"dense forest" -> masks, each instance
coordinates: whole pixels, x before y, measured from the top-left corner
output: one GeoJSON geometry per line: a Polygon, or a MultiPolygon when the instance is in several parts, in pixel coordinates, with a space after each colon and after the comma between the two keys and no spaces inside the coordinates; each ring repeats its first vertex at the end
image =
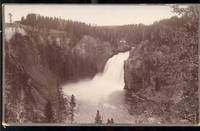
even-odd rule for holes
{"type": "MultiPolygon", "coordinates": [[[[199,12],[199,8],[192,6],[186,9],[181,9],[174,6],[174,11],[180,14],[181,18],[173,17],[171,19],[161,20],[160,22],[156,23],[149,27],[151,31],[147,35],[144,40],[140,42],[138,46],[133,50],[131,50],[129,58],[125,64],[125,88],[127,91],[127,96],[130,106],[131,104],[130,111],[133,114],[138,113],[142,115],[146,118],[153,116],[160,120],[163,123],[188,123],[198,123],[198,117],[199,112],[198,99],[198,28],[199,12]]],[[[137,122],[141,123],[146,120],[142,119],[137,122]]]]}
{"type": "MultiPolygon", "coordinates": [[[[6,122],[12,123],[15,122],[41,122],[43,123],[48,122],[55,123],[73,120],[73,116],[72,111],[70,99],[65,99],[61,89],[61,85],[68,82],[75,81],[88,77],[92,78],[97,72],[102,72],[106,62],[111,56],[120,52],[130,51],[130,55],[124,66],[125,72],[125,87],[127,102],[130,107],[129,112],[132,114],[144,115],[143,111],[147,110],[153,113],[145,114],[147,118],[152,115],[161,119],[162,123],[175,123],[181,119],[185,119],[192,123],[197,123],[198,113],[198,34],[199,6],[192,5],[186,8],[180,8],[177,6],[172,6],[173,10],[177,15],[170,18],[158,21],[150,25],[139,24],[116,26],[100,26],[92,25],[80,22],[53,17],[42,16],[38,14],[29,14],[25,17],[22,17],[20,21],[8,24],[8,28],[14,28],[16,32],[10,40],[6,40],[5,45],[5,58],[6,70],[5,68],[6,86],[6,122]],[[26,33],[25,36],[16,31],[21,27],[26,33]],[[173,118],[177,118],[177,121],[172,121],[173,118]],[[165,99],[162,101],[157,101],[157,99],[165,99]],[[169,114],[172,115],[169,119],[169,114]]],[[[145,120],[138,120],[139,123],[145,120]]]]}

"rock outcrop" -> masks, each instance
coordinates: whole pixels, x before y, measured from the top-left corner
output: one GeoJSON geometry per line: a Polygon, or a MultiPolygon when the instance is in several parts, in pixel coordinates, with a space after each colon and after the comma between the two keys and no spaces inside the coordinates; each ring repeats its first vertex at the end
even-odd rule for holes
{"type": "Polygon", "coordinates": [[[196,123],[198,119],[198,77],[198,64],[197,47],[197,41],[196,37],[188,34],[163,28],[163,29],[159,34],[161,37],[157,39],[157,41],[144,40],[138,45],[130,51],[130,55],[124,66],[125,72],[125,89],[127,93],[127,98],[129,102],[130,108],[130,112],[133,114],[142,114],[147,113],[147,118],[156,117],[160,123],[176,123],[180,122],[192,123],[196,123]],[[170,41],[168,37],[172,38],[170,41]],[[165,34],[164,36],[161,34],[165,34]]]}
{"type": "Polygon", "coordinates": [[[138,114],[145,119],[139,119],[138,123],[152,121],[152,120],[156,123],[168,124],[177,123],[186,123],[199,124],[198,77],[198,30],[199,10],[199,6],[190,6],[185,9],[174,8],[175,12],[181,14],[181,17],[173,17],[169,19],[162,20],[151,25],[144,27],[143,31],[138,30],[137,34],[141,34],[140,40],[134,49],[132,49],[129,57],[124,66],[125,72],[125,86],[127,103],[130,107],[129,110],[131,114],[138,114]]]}
{"type": "Polygon", "coordinates": [[[23,30],[23,34],[14,28],[13,26],[6,35],[10,39],[6,39],[5,46],[5,62],[6,60],[5,76],[6,84],[5,82],[6,110],[6,122],[18,122],[22,123],[26,122],[43,123],[53,122],[54,123],[66,121],[68,116],[68,107],[67,101],[63,96],[61,85],[66,82],[71,81],[75,81],[87,77],[93,77],[97,72],[101,72],[107,60],[112,54],[112,50],[109,43],[90,36],[84,36],[78,43],[74,43],[76,46],[70,46],[70,37],[67,38],[62,35],[53,35],[55,34],[34,30],[29,30],[26,28],[19,28],[23,30]]]}
{"type": "MultiPolygon", "coordinates": [[[[92,66],[89,65],[87,66],[86,64],[86,69],[83,68],[82,71],[87,71],[87,68],[88,67],[90,67],[89,70],[93,69],[91,68],[93,66],[94,71],[95,69],[96,71],[92,74],[95,75],[97,71],[98,72],[104,71],[103,70],[104,66],[106,62],[113,54],[113,52],[110,43],[105,41],[101,41],[100,39],[85,35],[76,45],[72,50],[72,54],[79,58],[84,62],[87,64],[91,64],[92,65],[92,66]]],[[[84,66],[81,63],[79,64],[82,66],[84,66]]]]}
{"type": "Polygon", "coordinates": [[[30,34],[22,35],[18,32],[13,35],[11,39],[5,43],[6,49],[6,54],[5,58],[6,62],[5,74],[6,84],[5,82],[6,88],[5,86],[6,92],[6,122],[62,122],[61,115],[63,111],[67,109],[65,107],[62,111],[61,108],[64,104],[64,98],[62,98],[60,83],[58,81],[57,77],[53,74],[44,58],[43,50],[42,46],[44,46],[42,42],[35,38],[30,36],[30,34]],[[52,109],[51,116],[51,121],[47,121],[49,116],[44,115],[52,109]],[[50,109],[47,109],[46,106],[50,102],[50,109]],[[34,115],[35,117],[29,118],[34,115]]]}

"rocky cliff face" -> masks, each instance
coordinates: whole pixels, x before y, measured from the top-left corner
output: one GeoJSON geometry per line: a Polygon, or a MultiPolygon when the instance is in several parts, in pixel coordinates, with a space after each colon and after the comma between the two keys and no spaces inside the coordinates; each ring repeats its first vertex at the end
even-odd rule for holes
{"type": "Polygon", "coordinates": [[[130,105],[130,113],[135,114],[145,115],[144,119],[145,118],[156,118],[156,122],[161,123],[191,123],[196,123],[198,118],[198,62],[197,37],[188,33],[173,31],[162,27],[158,35],[154,34],[154,35],[159,36],[156,41],[144,40],[137,46],[130,51],[130,55],[124,66],[125,72],[125,86],[128,104],[130,105]]]}
{"type": "Polygon", "coordinates": [[[6,66],[5,70],[6,88],[5,86],[6,92],[6,122],[59,122],[64,120],[66,118],[61,118],[62,114],[66,109],[64,105],[64,99],[62,96],[60,88],[60,84],[58,81],[57,77],[53,74],[48,65],[46,59],[44,59],[43,49],[44,43],[33,37],[29,34],[23,35],[18,32],[13,35],[11,39],[5,43],[6,51],[5,61],[6,60],[5,66],[6,66]],[[47,111],[51,113],[51,117],[46,115],[47,111]],[[52,105],[48,107],[47,105],[52,105]],[[64,108],[63,110],[60,108],[64,108]]]}
{"type": "Polygon", "coordinates": [[[72,54],[81,60],[79,64],[77,65],[84,66],[80,63],[83,62],[86,64],[86,68],[81,68],[83,69],[79,72],[84,71],[88,72],[88,69],[91,70],[93,69],[94,71],[95,72],[91,74],[94,75],[98,72],[102,71],[106,62],[113,54],[113,52],[110,43],[105,41],[102,41],[97,38],[97,39],[93,37],[89,36],[85,35],[87,36],[83,36],[83,37],[77,45],[72,49],[72,54]],[[87,64],[91,64],[92,65],[87,65],[87,64]],[[87,67],[89,66],[90,68],[87,67]]]}
{"type": "Polygon", "coordinates": [[[19,28],[24,31],[22,32],[18,29],[14,28],[6,32],[7,37],[5,44],[5,66],[6,64],[5,73],[5,86],[6,94],[5,92],[6,100],[6,122],[10,123],[17,122],[35,122],[33,123],[42,122],[40,123],[47,122],[63,122],[67,120],[68,114],[68,103],[66,99],[64,99],[61,89],[61,84],[70,81],[74,81],[86,77],[92,77],[98,72],[102,70],[107,60],[112,54],[112,50],[109,43],[90,36],[84,36],[78,43],[74,43],[76,46],[70,46],[70,38],[66,38],[61,35],[56,36],[51,33],[39,32],[34,30],[30,30],[19,28]]]}
{"type": "MultiPolygon", "coordinates": [[[[48,47],[46,48],[50,48],[46,50],[51,57],[46,59],[48,62],[51,69],[61,81],[61,83],[63,83],[71,81],[77,81],[84,78],[93,77],[97,72],[101,72],[106,62],[113,54],[113,52],[109,42],[104,41],[100,40],[97,38],[92,37],[88,35],[86,35],[81,38],[79,42],[75,44],[72,47],[68,46],[67,47],[68,50],[60,46],[55,46],[54,44],[46,46],[48,47]],[[56,67],[53,63],[57,63],[56,67]]],[[[66,43],[63,44],[66,45],[66,43]]]]}

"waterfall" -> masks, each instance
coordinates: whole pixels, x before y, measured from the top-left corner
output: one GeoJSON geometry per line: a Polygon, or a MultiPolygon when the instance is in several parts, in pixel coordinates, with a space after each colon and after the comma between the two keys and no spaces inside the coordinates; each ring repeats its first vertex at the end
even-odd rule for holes
{"type": "MultiPolygon", "coordinates": [[[[104,70],[102,74],[97,74],[94,78],[93,80],[96,81],[100,80],[106,82],[120,85],[122,88],[124,85],[124,61],[128,58],[129,54],[129,52],[124,52],[126,53],[119,53],[108,60],[105,66],[104,70]]],[[[111,86],[110,88],[112,88],[111,86]]]]}
{"type": "MultiPolygon", "coordinates": [[[[126,53],[119,53],[115,55],[108,60],[106,64],[103,72],[101,73],[96,74],[94,78],[89,80],[83,80],[76,83],[70,83],[66,85],[63,86],[63,90],[64,92],[67,96],[71,96],[71,94],[74,94],[78,102],[77,113],[76,121],[84,123],[85,122],[93,122],[93,118],[95,114],[97,109],[103,114],[107,116],[115,116],[120,114],[117,114],[121,111],[121,115],[119,119],[123,117],[125,117],[124,110],[123,111],[120,110],[123,103],[124,97],[123,99],[124,78],[124,61],[128,58],[129,54],[129,52],[124,52],[126,53]],[[116,110],[118,111],[113,111],[116,110]]],[[[128,114],[127,111],[126,114],[128,114]]]]}

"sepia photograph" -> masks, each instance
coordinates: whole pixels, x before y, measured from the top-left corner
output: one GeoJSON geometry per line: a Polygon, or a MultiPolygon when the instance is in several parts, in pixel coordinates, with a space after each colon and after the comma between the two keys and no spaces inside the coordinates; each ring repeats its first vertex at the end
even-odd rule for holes
{"type": "Polygon", "coordinates": [[[108,5],[48,4],[3,4],[3,66],[3,121],[5,126],[47,125],[76,126],[81,125],[104,126],[131,125],[129,126],[142,125],[199,125],[199,115],[198,66],[199,57],[198,53],[199,35],[200,5],[188,4],[167,4],[147,5],[143,4],[121,5],[108,5]]]}

